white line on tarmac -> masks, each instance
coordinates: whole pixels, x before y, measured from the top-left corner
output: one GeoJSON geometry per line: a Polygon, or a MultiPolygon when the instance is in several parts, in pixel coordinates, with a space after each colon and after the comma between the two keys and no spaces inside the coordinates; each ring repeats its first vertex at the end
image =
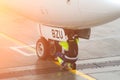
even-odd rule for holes
{"type": "Polygon", "coordinates": [[[109,61],[115,61],[120,60],[120,56],[115,56],[117,57],[113,57],[101,58],[94,59],[84,60],[77,61],[77,64],[88,64],[91,63],[89,64],[96,63],[97,63],[109,61]]]}
{"type": "MultiPolygon", "coordinates": [[[[27,46],[19,46],[15,47],[11,47],[9,48],[25,56],[32,56],[37,55],[33,52],[34,53],[28,53],[24,51],[20,50],[21,49],[23,48],[26,49],[29,47],[27,46]]],[[[34,47],[36,45],[29,45],[30,47],[34,47]]]]}
{"type": "Polygon", "coordinates": [[[106,72],[115,71],[119,71],[120,70],[120,66],[109,66],[105,67],[101,67],[95,68],[90,68],[81,70],[77,70],[86,74],[94,74],[99,73],[103,72],[101,73],[106,72]]]}
{"type": "MultiPolygon", "coordinates": [[[[87,65],[92,64],[90,65],[94,64],[98,64],[97,65],[101,67],[88,68],[84,69],[79,69],[79,71],[87,74],[92,74],[96,73],[105,72],[116,71],[120,70],[120,65],[117,65],[115,66],[112,62],[110,66],[104,66],[100,66],[99,63],[103,63],[107,62],[118,61],[120,60],[120,56],[115,56],[117,57],[111,57],[103,58],[95,59],[85,60],[77,61],[76,63],[79,65],[87,65]],[[113,64],[113,66],[111,65],[113,64]]],[[[107,63],[105,64],[107,65],[107,63]]],[[[117,63],[116,62],[116,64],[117,64],[117,63]]]]}

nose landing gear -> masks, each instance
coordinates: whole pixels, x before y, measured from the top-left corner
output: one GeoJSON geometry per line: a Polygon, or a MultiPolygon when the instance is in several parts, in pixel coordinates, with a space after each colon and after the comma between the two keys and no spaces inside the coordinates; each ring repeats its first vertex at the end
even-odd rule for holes
{"type": "Polygon", "coordinates": [[[42,37],[37,41],[36,46],[36,51],[38,58],[43,59],[47,59],[48,54],[49,50],[49,49],[48,45],[49,47],[47,40],[43,37],[42,37]]]}
{"type": "MultiPolygon", "coordinates": [[[[76,56],[77,58],[78,52],[78,37],[73,36],[77,34],[74,34],[74,31],[70,31],[69,33],[69,29],[67,32],[65,29],[61,28],[57,28],[45,26],[42,27],[40,27],[41,35],[42,35],[40,39],[37,41],[36,46],[36,52],[39,59],[45,59],[43,60],[50,58],[52,55],[52,58],[56,58],[58,57],[61,58],[63,63],[60,63],[62,67],[62,69],[70,68],[72,69],[76,69],[76,63],[75,63],[77,59],[76,56]],[[59,55],[57,54],[58,52],[59,54],[59,55]],[[46,31],[48,32],[43,32],[46,31]]],[[[58,61],[59,63],[59,60],[57,59],[58,61]]]]}
{"type": "Polygon", "coordinates": [[[74,69],[75,71],[76,67],[76,63],[75,63],[77,59],[76,56],[77,58],[78,52],[78,47],[77,42],[67,42],[67,41],[63,43],[66,43],[68,47],[68,49],[67,50],[63,48],[63,47],[67,46],[63,44],[64,45],[59,45],[58,43],[60,42],[52,41],[53,40],[48,41],[43,37],[42,37],[37,41],[36,46],[36,52],[39,59],[45,60],[51,57],[49,56],[52,56],[52,58],[57,58],[58,61],[61,65],[61,69],[66,70],[69,68],[70,69],[74,69]],[[55,49],[57,48],[62,48],[60,49],[55,49]],[[52,52],[52,54],[49,53],[52,52]],[[58,60],[60,60],[61,58],[61,61],[58,60]],[[73,44],[70,44],[71,43],[73,44]],[[57,54],[58,53],[60,54],[57,54]],[[59,56],[59,59],[58,58],[59,56]]]}

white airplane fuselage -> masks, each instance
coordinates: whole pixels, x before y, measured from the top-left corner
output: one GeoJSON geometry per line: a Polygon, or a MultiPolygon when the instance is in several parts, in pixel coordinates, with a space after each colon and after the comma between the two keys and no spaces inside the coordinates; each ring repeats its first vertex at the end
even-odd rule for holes
{"type": "Polygon", "coordinates": [[[59,27],[71,29],[76,29],[91,28],[91,27],[106,23],[116,19],[120,17],[120,1],[118,0],[1,0],[0,3],[1,6],[5,6],[14,11],[18,13],[40,23],[41,24],[55,27],[59,27]]]}

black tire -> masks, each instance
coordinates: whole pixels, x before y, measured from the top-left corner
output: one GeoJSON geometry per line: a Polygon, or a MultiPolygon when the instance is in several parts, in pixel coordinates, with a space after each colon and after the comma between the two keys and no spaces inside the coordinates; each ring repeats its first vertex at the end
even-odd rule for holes
{"type": "Polygon", "coordinates": [[[71,68],[74,70],[76,70],[76,63],[72,63],[74,64],[71,64],[71,68]]]}
{"type": "Polygon", "coordinates": [[[49,49],[48,45],[49,47],[47,40],[44,38],[42,37],[37,41],[36,46],[36,53],[39,59],[46,59],[48,55],[48,50],[49,52],[48,48],[49,49]]]}
{"type": "Polygon", "coordinates": [[[65,55],[72,58],[75,57],[79,56],[78,55],[78,45],[76,41],[77,40],[68,40],[69,50],[64,52],[67,53],[65,55]]]}

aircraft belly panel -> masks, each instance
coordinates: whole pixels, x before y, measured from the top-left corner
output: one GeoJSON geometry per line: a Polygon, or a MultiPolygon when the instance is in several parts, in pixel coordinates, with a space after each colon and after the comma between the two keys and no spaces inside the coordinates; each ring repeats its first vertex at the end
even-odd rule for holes
{"type": "Polygon", "coordinates": [[[55,26],[72,29],[79,29],[90,28],[94,26],[106,23],[116,19],[120,17],[120,1],[118,0],[1,0],[0,2],[0,6],[5,5],[3,6],[7,6],[7,7],[15,12],[20,14],[30,19],[38,22],[45,25],[55,26]]]}

